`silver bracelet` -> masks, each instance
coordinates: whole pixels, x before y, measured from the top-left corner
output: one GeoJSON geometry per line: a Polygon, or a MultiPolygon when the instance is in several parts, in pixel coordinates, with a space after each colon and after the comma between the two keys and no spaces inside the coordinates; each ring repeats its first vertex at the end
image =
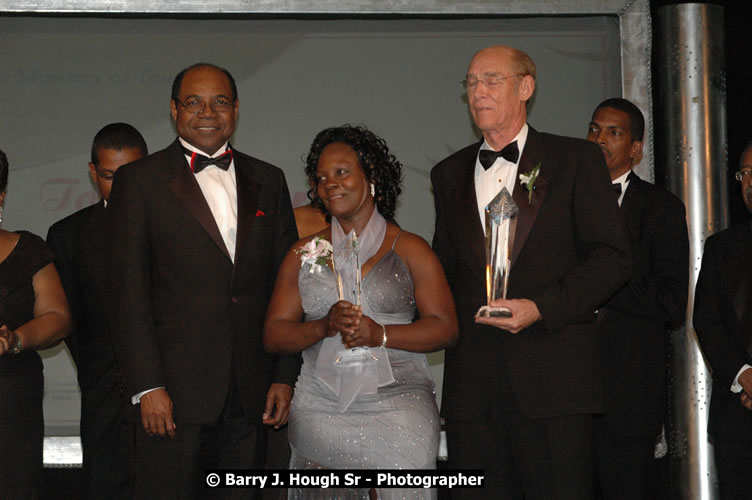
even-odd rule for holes
{"type": "Polygon", "coordinates": [[[387,334],[385,325],[382,324],[381,326],[383,331],[383,335],[382,340],[380,347],[385,348],[387,343],[387,334]]]}

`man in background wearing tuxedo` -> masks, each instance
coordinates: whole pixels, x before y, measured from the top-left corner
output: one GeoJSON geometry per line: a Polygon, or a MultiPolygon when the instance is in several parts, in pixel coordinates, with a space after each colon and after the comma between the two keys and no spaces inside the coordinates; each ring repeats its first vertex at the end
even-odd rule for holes
{"type": "Polygon", "coordinates": [[[632,257],[632,278],[598,310],[598,341],[602,359],[604,392],[604,413],[593,419],[593,448],[601,495],[605,499],[646,499],[655,497],[656,462],[654,452],[667,408],[667,353],[669,328],[678,326],[684,321],[688,297],[689,263],[689,244],[684,205],[680,199],[671,193],[639,178],[631,168],[640,161],[644,131],[644,116],[634,104],[622,98],[611,98],[597,105],[589,125],[587,139],[600,146],[603,152],[627,231],[632,257]]]}
{"type": "MultiPolygon", "coordinates": [[[[701,269],[696,286],[693,322],[705,357],[712,370],[713,383],[708,430],[712,437],[721,498],[750,498],[751,490],[749,479],[752,475],[752,218],[709,237],[705,243],[701,269]]],[[[742,197],[748,210],[752,215],[752,141],[742,154],[736,178],[741,184],[742,197]]]]}
{"type": "MultiPolygon", "coordinates": [[[[446,349],[442,409],[446,421],[449,468],[485,469],[487,498],[592,498],[593,492],[591,441],[591,417],[602,410],[594,310],[630,277],[629,248],[601,151],[587,141],[537,132],[526,123],[526,106],[535,89],[536,67],[528,55],[511,47],[496,46],[483,49],[471,59],[465,81],[470,112],[484,139],[463,149],[434,166],[431,175],[437,211],[433,246],[443,265],[456,302],[461,335],[455,348],[446,349]],[[484,208],[501,190],[505,186],[520,209],[511,257],[508,299],[491,303],[511,310],[511,317],[474,318],[479,307],[486,304],[484,208]]],[[[453,498],[476,498],[477,491],[452,490],[453,498]]]]}
{"type": "Polygon", "coordinates": [[[297,236],[288,189],[281,169],[241,153],[229,144],[239,112],[238,90],[229,71],[203,62],[181,71],[174,80],[169,108],[179,136],[170,146],[118,171],[111,196],[109,250],[112,303],[118,305],[109,309],[116,355],[124,377],[125,395],[134,404],[134,485],[136,498],[196,498],[209,494],[224,497],[260,497],[259,489],[205,489],[206,469],[254,469],[263,467],[265,435],[263,424],[281,426],[286,422],[300,357],[278,357],[264,352],[261,336],[266,307],[280,262],[297,236]]]}
{"type": "Polygon", "coordinates": [[[104,236],[106,223],[106,210],[114,174],[122,165],[138,160],[148,154],[146,143],[140,133],[131,125],[124,123],[112,123],[102,128],[95,136],[91,148],[90,177],[101,197],[100,201],[73,214],[51,226],[47,236],[47,243],[56,255],[56,264],[69,302],[75,326],[66,342],[76,365],[81,396],[81,413],[80,430],[83,455],[82,487],[85,498],[129,498],[128,431],[125,418],[125,401],[116,363],[107,316],[107,289],[106,280],[108,264],[105,254],[104,236]]]}

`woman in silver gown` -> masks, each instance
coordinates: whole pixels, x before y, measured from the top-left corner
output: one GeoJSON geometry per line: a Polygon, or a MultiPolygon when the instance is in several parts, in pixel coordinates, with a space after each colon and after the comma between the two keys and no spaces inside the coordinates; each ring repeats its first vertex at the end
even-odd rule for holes
{"type": "MultiPolygon", "coordinates": [[[[265,348],[276,353],[302,353],[303,365],[295,390],[289,422],[289,439],[292,452],[291,469],[435,469],[439,435],[439,418],[431,375],[424,353],[441,349],[455,342],[458,330],[453,299],[439,261],[426,242],[391,222],[400,188],[402,165],[390,154],[384,141],[362,127],[343,126],[324,130],[317,135],[307,159],[306,172],[312,184],[311,201],[332,215],[332,226],[295,244],[282,263],[267,314],[264,332],[265,348]]],[[[290,489],[290,498],[379,498],[436,498],[434,489],[339,489],[335,490],[290,489]]]]}

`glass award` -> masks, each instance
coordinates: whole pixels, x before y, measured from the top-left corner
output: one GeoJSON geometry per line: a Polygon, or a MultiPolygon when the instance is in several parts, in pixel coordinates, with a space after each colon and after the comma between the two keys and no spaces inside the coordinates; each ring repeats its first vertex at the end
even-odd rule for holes
{"type": "Polygon", "coordinates": [[[511,312],[508,308],[490,306],[491,302],[498,299],[506,299],[508,287],[512,253],[519,209],[506,187],[502,189],[485,208],[485,233],[486,266],[485,270],[486,278],[487,304],[481,307],[475,316],[494,317],[511,317],[511,312]]]}
{"type": "MultiPolygon", "coordinates": [[[[362,282],[360,258],[360,249],[357,235],[353,232],[350,242],[349,253],[349,259],[352,263],[353,287],[351,294],[354,306],[362,310],[362,301],[361,290],[362,282]]],[[[371,349],[366,346],[359,346],[339,351],[333,364],[342,366],[347,365],[354,365],[377,360],[371,349]]],[[[340,300],[344,300],[344,291],[342,285],[341,274],[337,273],[340,300]]]]}

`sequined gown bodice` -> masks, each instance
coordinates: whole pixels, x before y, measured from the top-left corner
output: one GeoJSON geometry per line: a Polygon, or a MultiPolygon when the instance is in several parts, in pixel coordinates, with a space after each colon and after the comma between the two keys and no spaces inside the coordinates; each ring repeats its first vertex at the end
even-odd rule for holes
{"type": "MultiPolygon", "coordinates": [[[[365,309],[371,311],[370,317],[379,324],[410,324],[414,318],[416,313],[412,278],[405,264],[393,249],[383,256],[363,279],[362,288],[365,309]]],[[[299,274],[298,283],[306,321],[319,319],[327,315],[331,306],[338,300],[338,294],[335,276],[331,269],[326,267],[319,272],[310,272],[310,266],[303,265],[299,274]]],[[[303,351],[303,358],[312,368],[315,364],[321,342],[303,351]]],[[[389,349],[390,361],[393,355],[424,358],[422,354],[411,353],[389,349]]]]}
{"type": "MultiPolygon", "coordinates": [[[[390,468],[434,468],[438,449],[439,419],[430,369],[423,354],[391,349],[387,351],[395,382],[379,388],[377,394],[360,395],[343,414],[337,411],[337,396],[314,376],[321,341],[303,351],[303,366],[296,385],[290,420],[289,437],[292,450],[291,468],[369,469],[390,468]]],[[[363,308],[375,322],[382,324],[409,324],[415,319],[416,311],[412,277],[405,263],[393,249],[383,256],[362,280],[363,308]]],[[[300,269],[298,283],[306,321],[323,318],[338,299],[337,285],[334,273],[327,267],[312,273],[309,265],[303,264],[300,269]]],[[[367,498],[367,490],[291,490],[289,498],[367,498]]],[[[434,490],[385,490],[379,490],[379,498],[435,498],[434,490]]]]}

